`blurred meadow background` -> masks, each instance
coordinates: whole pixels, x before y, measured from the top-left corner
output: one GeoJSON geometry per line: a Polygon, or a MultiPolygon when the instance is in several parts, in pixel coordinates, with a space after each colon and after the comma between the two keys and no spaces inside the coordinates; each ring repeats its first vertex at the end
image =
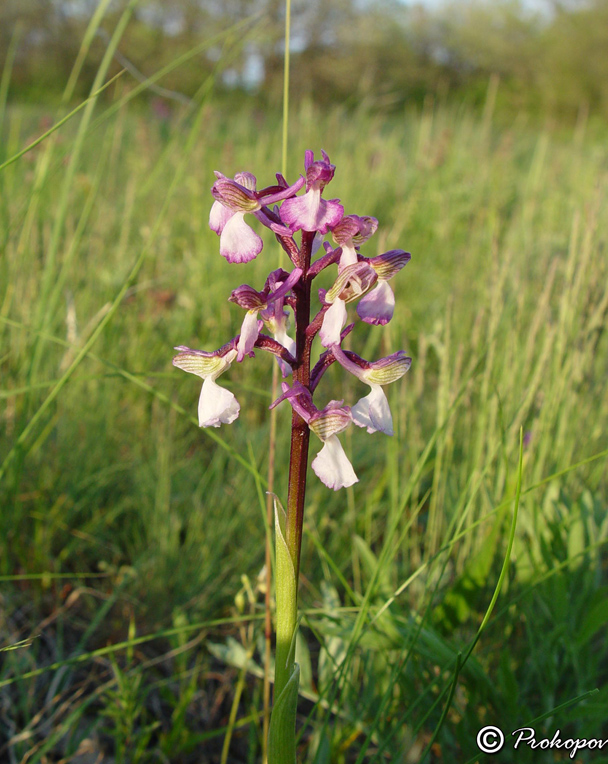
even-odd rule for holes
{"type": "MultiPolygon", "coordinates": [[[[299,757],[310,764],[484,761],[474,741],[480,726],[496,723],[504,732],[535,725],[538,737],[608,737],[607,431],[608,1],[429,3],[335,1],[294,3],[287,179],[302,173],[304,149],[326,150],[337,169],[330,196],[340,196],[347,212],[378,217],[380,231],[362,250],[368,255],[403,247],[413,259],[395,280],[396,316],[385,329],[359,324],[350,345],[370,360],[402,348],[413,358],[412,370],[388,391],[397,430],[393,438],[349,430],[345,445],[361,482],[334,495],[310,473],[301,574],[299,757]]],[[[219,254],[218,237],[207,228],[214,172],[251,171],[265,187],[280,169],[284,6],[274,0],[131,2],[123,0],[2,0],[0,18],[0,762],[101,764],[261,762],[262,753],[265,501],[268,459],[271,359],[261,354],[221,378],[243,404],[239,420],[216,431],[196,427],[197,380],[172,368],[173,345],[215,349],[238,332],[243,313],[226,298],[242,282],[258,288],[281,257],[272,236],[253,263],[231,267],[219,254]]],[[[285,499],[290,411],[279,409],[276,490],[285,499]]],[[[320,397],[356,400],[366,389],[332,368],[320,397]]],[[[566,761],[568,751],[512,751],[508,744],[496,761],[566,761]]],[[[576,761],[608,761],[607,753],[580,751],[576,761]]]]}

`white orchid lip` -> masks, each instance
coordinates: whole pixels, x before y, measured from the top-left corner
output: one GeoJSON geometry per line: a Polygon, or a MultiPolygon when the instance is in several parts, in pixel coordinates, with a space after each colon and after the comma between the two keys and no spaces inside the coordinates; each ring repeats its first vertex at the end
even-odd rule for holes
{"type": "Polygon", "coordinates": [[[351,409],[353,421],[357,426],[366,428],[368,433],[380,431],[387,435],[391,436],[394,434],[393,427],[392,416],[386,395],[380,385],[371,385],[371,392],[366,396],[358,401],[351,409]]]}
{"type": "Polygon", "coordinates": [[[228,368],[238,355],[233,342],[213,352],[199,351],[183,346],[176,347],[180,352],[173,360],[173,365],[185,371],[203,378],[203,384],[198,404],[199,427],[218,427],[222,424],[232,423],[239,415],[240,405],[233,393],[216,384],[215,380],[228,368]]]}
{"type": "Polygon", "coordinates": [[[199,427],[218,427],[222,424],[231,424],[239,415],[240,409],[240,405],[233,393],[218,385],[211,376],[204,380],[199,399],[198,409],[199,427]]]}
{"type": "Polygon", "coordinates": [[[263,240],[244,220],[245,211],[235,211],[225,225],[220,235],[220,254],[232,263],[243,263],[248,262],[256,258],[263,248],[263,240]]]}
{"type": "Polygon", "coordinates": [[[312,462],[311,467],[319,479],[329,488],[335,491],[345,487],[350,487],[359,480],[337,436],[333,435],[326,440],[323,447],[312,462]]]}
{"type": "Polygon", "coordinates": [[[347,311],[343,300],[337,298],[331,305],[323,317],[323,322],[319,333],[319,337],[323,346],[328,348],[340,342],[341,336],[341,332],[347,321],[347,311]]]}
{"type": "Polygon", "coordinates": [[[225,226],[233,215],[233,211],[231,210],[219,201],[214,201],[210,211],[209,224],[210,229],[220,236],[225,226]]]}

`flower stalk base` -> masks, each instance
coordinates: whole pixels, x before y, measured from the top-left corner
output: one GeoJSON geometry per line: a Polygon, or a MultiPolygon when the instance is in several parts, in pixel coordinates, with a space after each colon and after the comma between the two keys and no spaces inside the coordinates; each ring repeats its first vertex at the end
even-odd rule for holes
{"type": "Polygon", "coordinates": [[[286,522],[285,512],[275,497],[276,579],[276,611],[277,619],[276,642],[274,705],[271,718],[268,745],[268,764],[295,764],[295,725],[299,680],[299,667],[294,663],[297,621],[297,575],[295,566],[285,538],[286,522]]]}

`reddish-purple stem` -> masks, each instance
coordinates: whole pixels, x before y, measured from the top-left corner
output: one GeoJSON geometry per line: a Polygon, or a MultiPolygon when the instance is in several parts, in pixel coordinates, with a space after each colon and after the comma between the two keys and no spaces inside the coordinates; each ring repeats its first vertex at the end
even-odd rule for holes
{"type": "MultiPolygon", "coordinates": [[[[307,424],[294,409],[292,416],[291,444],[288,489],[286,528],[286,542],[292,558],[297,578],[299,571],[300,553],[301,549],[310,430],[307,424]]],[[[306,330],[310,322],[311,282],[307,277],[310,266],[312,244],[315,233],[303,232],[298,266],[303,270],[302,277],[293,289],[295,300],[296,363],[293,367],[293,382],[299,382],[310,390],[310,353],[311,349],[306,330]]]]}

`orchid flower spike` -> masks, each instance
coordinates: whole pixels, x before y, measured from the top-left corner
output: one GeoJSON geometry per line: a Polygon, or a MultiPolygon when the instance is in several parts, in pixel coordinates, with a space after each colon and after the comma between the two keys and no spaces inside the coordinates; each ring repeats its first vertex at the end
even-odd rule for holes
{"type": "MultiPolygon", "coordinates": [[[[340,200],[322,198],[326,186],[334,178],[335,168],[324,151],[318,161],[311,150],[305,152],[305,176],[290,186],[281,174],[276,174],[276,183],[258,191],[256,177],[246,171],[229,178],[218,172],[212,190],[214,200],[209,219],[210,227],[220,236],[220,252],[231,264],[252,261],[263,249],[262,239],[244,220],[249,213],[272,231],[294,266],[291,273],[280,268],[270,272],[261,292],[244,283],[233,291],[229,299],[245,310],[239,335],[214,353],[179,346],[172,364],[203,379],[198,409],[200,427],[209,427],[234,422],[241,408],[233,393],[217,385],[216,379],[234,362],[253,355],[256,348],[276,356],[284,378],[293,373],[293,381],[282,385],[283,393],[270,408],[287,399],[296,414],[292,439],[297,437],[303,420],[324,444],[310,465],[322,482],[333,490],[352,485],[358,480],[337,436],[353,422],[371,432],[393,433],[392,414],[382,386],[403,377],[412,361],[401,351],[371,363],[341,346],[354,325],[347,326],[347,304],[358,300],[357,313],[364,322],[384,326],[393,317],[395,298],[387,282],[411,259],[409,253],[396,249],[372,258],[362,256],[359,249],[375,234],[379,222],[372,216],[345,215],[340,200]],[[324,372],[336,361],[370,388],[369,393],[351,408],[333,400],[320,410],[313,404],[313,395],[324,372]],[[321,307],[311,321],[311,284],[318,275],[337,264],[337,277],[329,290],[318,289],[321,307]],[[313,342],[317,336],[325,349],[311,372],[310,363],[313,342]],[[289,336],[288,323],[292,310],[298,343],[289,336]],[[330,232],[335,248],[323,239],[330,232]],[[260,332],[266,324],[272,337],[260,332]],[[321,247],[325,253],[314,258],[321,247]],[[300,231],[299,244],[294,234],[300,231]]],[[[305,481],[296,486],[302,475],[306,451],[293,455],[290,467],[290,496],[303,508],[305,481]]]]}
{"type": "Polygon", "coordinates": [[[218,427],[222,424],[230,424],[239,416],[240,406],[235,396],[228,390],[216,384],[215,379],[230,367],[237,354],[233,341],[215,351],[211,352],[195,350],[185,346],[176,346],[176,350],[180,351],[178,355],[173,358],[173,365],[187,372],[195,374],[204,380],[198,404],[199,427],[218,427]]]}
{"type": "MultiPolygon", "coordinates": [[[[237,355],[236,359],[239,363],[252,351],[263,325],[263,321],[258,319],[258,311],[268,311],[274,302],[280,301],[281,307],[281,313],[284,298],[301,276],[303,271],[299,268],[295,268],[290,275],[280,269],[271,273],[262,292],[258,292],[248,285],[243,285],[234,290],[229,299],[248,311],[243,321],[237,345],[237,355]],[[284,274],[284,279],[279,278],[284,274]]],[[[291,351],[287,345],[282,345],[286,348],[291,351]]]]}
{"type": "Polygon", "coordinates": [[[330,350],[340,365],[370,387],[371,391],[367,396],[359,400],[351,409],[353,421],[356,425],[367,428],[368,433],[380,431],[388,435],[393,435],[393,428],[392,417],[388,401],[382,387],[401,378],[410,369],[411,359],[405,355],[404,351],[400,351],[372,363],[368,362],[351,352],[345,353],[339,345],[334,345],[330,350]]]}
{"type": "Polygon", "coordinates": [[[287,398],[294,410],[302,417],[324,445],[311,464],[313,471],[328,488],[335,490],[353,485],[358,479],[337,435],[348,427],[353,421],[350,408],[342,405],[343,401],[331,401],[320,411],[313,405],[311,392],[299,382],[295,382],[292,388],[284,381],[282,385],[283,395],[272,404],[271,409],[287,398]]]}
{"type": "Polygon", "coordinates": [[[285,201],[281,206],[280,215],[282,222],[290,228],[294,233],[300,230],[311,232],[318,232],[323,235],[338,224],[342,218],[344,209],[338,200],[325,200],[321,198],[324,187],[332,180],[336,167],[330,163],[328,155],[322,150],[322,160],[314,161],[314,153],[308,149],[305,154],[306,184],[306,193],[299,197],[293,196],[285,201]]]}
{"type": "Polygon", "coordinates": [[[367,216],[361,217],[354,215],[349,215],[342,218],[339,224],[333,229],[332,234],[333,239],[342,249],[342,254],[339,263],[339,271],[343,270],[347,266],[357,263],[358,259],[358,247],[369,239],[376,232],[378,225],[378,221],[376,218],[367,216]]]}
{"type": "Polygon", "coordinates": [[[301,176],[296,183],[289,187],[275,186],[256,193],[256,177],[249,172],[236,173],[234,180],[226,177],[221,173],[215,172],[217,179],[212,188],[212,194],[216,200],[211,209],[209,221],[209,227],[220,236],[220,254],[232,263],[244,263],[254,259],[261,251],[264,245],[261,238],[244,220],[245,214],[252,213],[265,225],[273,230],[285,231],[281,226],[277,226],[264,211],[264,207],[294,195],[304,184],[304,180],[301,176]]]}
{"type": "Polygon", "coordinates": [[[378,281],[376,287],[364,296],[357,306],[357,313],[364,322],[376,325],[385,325],[390,321],[394,313],[395,299],[394,294],[387,282],[397,274],[411,259],[411,254],[402,250],[392,250],[376,257],[362,259],[376,272],[378,281]]]}
{"type": "Polygon", "coordinates": [[[331,305],[325,314],[319,334],[323,347],[329,347],[340,342],[341,329],[345,326],[347,318],[346,304],[359,298],[373,287],[378,278],[376,273],[366,262],[357,262],[345,267],[339,274],[334,284],[322,297],[325,303],[331,305]]]}

